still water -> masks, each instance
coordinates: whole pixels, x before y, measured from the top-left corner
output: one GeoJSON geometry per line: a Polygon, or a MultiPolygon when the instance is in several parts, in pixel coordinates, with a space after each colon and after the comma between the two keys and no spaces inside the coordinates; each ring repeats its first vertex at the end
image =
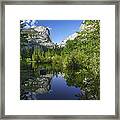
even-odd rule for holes
{"type": "MultiPolygon", "coordinates": [[[[84,97],[85,96],[85,92],[84,91],[79,88],[81,87],[79,87],[74,84],[70,84],[68,80],[65,77],[65,73],[59,68],[61,67],[55,68],[51,67],[53,66],[45,65],[38,65],[36,66],[32,64],[28,64],[30,65],[21,65],[20,78],[21,83],[20,85],[21,89],[21,93],[20,98],[22,100],[78,100],[84,97]]],[[[70,77],[71,79],[73,78],[71,77],[70,77]]]]}

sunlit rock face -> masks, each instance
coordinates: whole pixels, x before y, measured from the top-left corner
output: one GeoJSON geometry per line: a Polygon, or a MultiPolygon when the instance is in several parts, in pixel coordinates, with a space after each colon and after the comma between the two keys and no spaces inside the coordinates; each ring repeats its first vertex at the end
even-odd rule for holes
{"type": "Polygon", "coordinates": [[[37,26],[39,27],[30,28],[23,30],[23,33],[27,33],[28,34],[27,38],[28,42],[28,46],[36,45],[39,46],[54,47],[54,43],[52,41],[50,37],[50,31],[48,27],[42,26],[37,26]]]}
{"type": "Polygon", "coordinates": [[[67,41],[70,40],[74,40],[77,36],[79,34],[76,33],[74,33],[70,35],[62,41],[59,45],[60,47],[64,47],[67,41]]]}

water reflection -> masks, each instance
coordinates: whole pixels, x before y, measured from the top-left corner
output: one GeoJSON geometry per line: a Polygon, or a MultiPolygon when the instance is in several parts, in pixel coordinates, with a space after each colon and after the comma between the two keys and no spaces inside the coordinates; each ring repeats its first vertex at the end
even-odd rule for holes
{"type": "Polygon", "coordinates": [[[100,83],[96,83],[94,82],[96,81],[85,78],[87,79],[82,79],[83,74],[79,74],[77,71],[73,70],[63,70],[60,66],[58,67],[48,64],[42,64],[44,65],[32,63],[30,64],[21,64],[21,71],[20,78],[21,82],[20,86],[21,88],[21,92],[20,99],[23,100],[74,100],[83,99],[87,100],[92,99],[98,99],[99,94],[98,90],[98,86],[96,86],[100,83]],[[96,92],[98,93],[95,93],[96,92]]]}

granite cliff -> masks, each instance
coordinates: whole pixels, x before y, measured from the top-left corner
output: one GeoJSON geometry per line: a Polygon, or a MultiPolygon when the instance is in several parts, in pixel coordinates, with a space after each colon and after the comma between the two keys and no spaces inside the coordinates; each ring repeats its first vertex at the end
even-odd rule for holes
{"type": "Polygon", "coordinates": [[[28,41],[27,44],[27,46],[31,47],[35,47],[35,46],[39,47],[43,47],[52,48],[54,47],[54,43],[52,41],[50,37],[50,32],[49,28],[48,28],[44,26],[37,26],[39,27],[30,28],[22,30],[21,35],[27,34],[26,40],[28,41]]]}

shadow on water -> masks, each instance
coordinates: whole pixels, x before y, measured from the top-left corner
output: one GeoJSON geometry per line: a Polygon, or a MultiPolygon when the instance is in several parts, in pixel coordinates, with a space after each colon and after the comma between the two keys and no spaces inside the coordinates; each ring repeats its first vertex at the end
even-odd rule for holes
{"type": "Polygon", "coordinates": [[[97,89],[96,86],[96,82],[95,84],[92,80],[88,81],[87,79],[83,81],[83,79],[81,82],[81,77],[76,71],[72,70],[64,70],[59,66],[60,67],[56,67],[50,64],[38,64],[32,63],[30,64],[21,64],[20,79],[20,91],[20,99],[23,100],[76,100],[83,99],[87,100],[92,99],[97,99],[98,95],[97,97],[95,91],[97,89]],[[95,89],[94,87],[95,85],[95,89]]]}

